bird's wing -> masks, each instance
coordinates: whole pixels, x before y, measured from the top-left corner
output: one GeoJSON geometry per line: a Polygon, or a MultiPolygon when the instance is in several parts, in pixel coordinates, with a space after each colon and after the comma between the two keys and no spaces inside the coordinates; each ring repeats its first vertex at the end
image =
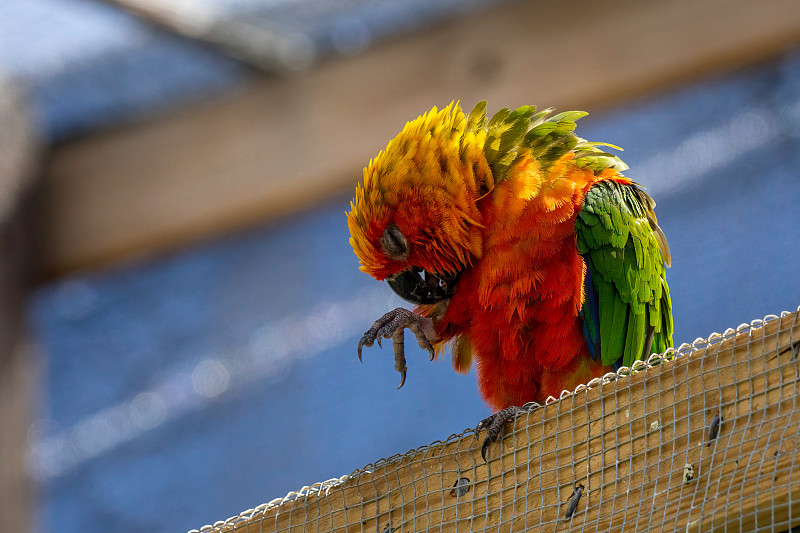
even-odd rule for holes
{"type": "Polygon", "coordinates": [[[603,180],[592,186],[586,193],[576,224],[577,246],[587,266],[585,281],[585,297],[581,312],[586,339],[593,357],[600,360],[604,365],[631,366],[635,360],[647,358],[652,352],[659,353],[672,346],[672,333],[673,327],[670,296],[665,276],[665,267],[670,265],[670,254],[666,239],[658,225],[653,209],[655,202],[637,185],[608,180],[603,180]]]}

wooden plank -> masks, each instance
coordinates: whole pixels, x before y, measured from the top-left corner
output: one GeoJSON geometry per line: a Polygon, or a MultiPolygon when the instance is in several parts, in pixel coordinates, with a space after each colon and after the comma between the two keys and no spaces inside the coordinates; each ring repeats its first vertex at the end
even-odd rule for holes
{"type": "Polygon", "coordinates": [[[368,467],[340,483],[316,487],[201,530],[221,532],[378,531],[625,531],[771,531],[774,524],[781,531],[800,525],[800,404],[800,359],[793,355],[791,346],[800,343],[800,311],[707,344],[681,350],[688,353],[627,377],[620,377],[583,390],[520,417],[500,445],[493,445],[488,465],[480,458],[480,441],[470,433],[368,467]],[[564,517],[577,485],[584,489],[571,520],[564,517]],[[718,413],[722,419],[716,439],[709,439],[709,423],[718,413]],[[469,492],[457,494],[452,486],[465,477],[469,492]],[[692,465],[693,477],[685,479],[684,466],[692,465]]]}
{"type": "Polygon", "coordinates": [[[30,195],[34,185],[34,162],[37,151],[31,124],[23,102],[17,91],[4,80],[0,79],[0,201],[0,309],[0,523],[6,531],[32,531],[33,505],[33,485],[26,470],[27,438],[30,421],[33,380],[32,351],[27,344],[24,312],[26,291],[29,283],[32,237],[30,195]]]}
{"type": "Polygon", "coordinates": [[[406,121],[431,107],[459,98],[467,106],[486,98],[492,108],[532,103],[593,110],[716,71],[738,67],[772,56],[800,41],[800,13],[793,0],[677,0],[669,2],[640,2],[636,0],[579,0],[572,2],[543,1],[506,3],[500,8],[464,16],[415,35],[381,44],[357,57],[326,62],[306,72],[286,77],[262,77],[245,89],[226,98],[112,131],[104,131],[55,147],[47,169],[41,207],[43,272],[50,276],[171,247],[294,212],[354,186],[364,165],[406,121]]]}

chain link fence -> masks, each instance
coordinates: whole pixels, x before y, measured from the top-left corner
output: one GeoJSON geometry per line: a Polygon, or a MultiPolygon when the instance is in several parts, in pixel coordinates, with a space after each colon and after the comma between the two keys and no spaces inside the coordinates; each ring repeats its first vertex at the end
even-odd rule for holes
{"type": "Polygon", "coordinates": [[[517,531],[737,531],[785,532],[800,525],[800,406],[800,308],[793,313],[771,316],[679,347],[600,378],[534,407],[507,427],[503,440],[490,448],[487,463],[480,456],[481,439],[471,430],[415,450],[378,461],[344,477],[312,485],[223,521],[200,529],[202,533],[308,532],[517,531]]]}

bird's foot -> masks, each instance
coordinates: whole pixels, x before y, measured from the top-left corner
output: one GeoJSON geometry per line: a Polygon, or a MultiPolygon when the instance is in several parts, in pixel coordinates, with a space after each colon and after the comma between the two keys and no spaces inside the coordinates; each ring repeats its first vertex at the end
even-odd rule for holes
{"type": "Polygon", "coordinates": [[[398,388],[402,387],[405,382],[407,369],[404,351],[404,329],[408,328],[415,335],[420,347],[429,352],[431,361],[435,356],[435,351],[432,345],[437,339],[432,319],[417,314],[402,308],[397,308],[380,317],[363,335],[358,344],[358,355],[360,362],[362,358],[362,350],[364,346],[371,347],[376,340],[381,347],[381,338],[391,338],[393,342],[393,347],[395,358],[395,370],[401,374],[401,381],[398,388]]]}
{"type": "Polygon", "coordinates": [[[482,430],[486,429],[486,436],[481,447],[481,455],[484,461],[487,461],[486,455],[491,443],[498,441],[502,435],[504,426],[508,421],[512,421],[521,413],[528,411],[529,407],[525,406],[521,407],[511,406],[491,415],[480,422],[477,426],[475,431],[477,436],[482,430]]]}

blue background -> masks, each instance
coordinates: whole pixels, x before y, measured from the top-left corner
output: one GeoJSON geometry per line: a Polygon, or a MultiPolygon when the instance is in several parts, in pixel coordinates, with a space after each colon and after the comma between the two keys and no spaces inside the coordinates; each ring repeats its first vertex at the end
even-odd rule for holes
{"type": "MultiPolygon", "coordinates": [[[[370,462],[423,445],[474,425],[489,412],[478,396],[474,376],[456,376],[447,360],[429,364],[426,355],[408,343],[408,382],[399,392],[390,349],[368,348],[362,365],[354,352],[359,335],[383,312],[401,304],[386,286],[359,272],[348,239],[345,215],[350,197],[347,193],[316,210],[157,259],[66,277],[41,287],[31,298],[29,321],[40,349],[42,388],[31,435],[30,469],[40,484],[39,530],[64,532],[139,531],[183,531],[217,521],[311,483],[346,474],[370,462]]],[[[800,51],[763,66],[711,80],[583,119],[578,130],[583,137],[624,146],[629,176],[646,186],[658,203],[657,214],[671,245],[673,266],[669,271],[677,344],[800,305],[800,176],[800,51]]],[[[44,129],[52,139],[115,119],[109,113],[138,113],[140,103],[173,102],[194,85],[200,93],[222,90],[248,76],[241,65],[157,32],[120,13],[100,8],[82,17],[109,17],[128,65],[109,53],[103,76],[114,87],[86,97],[82,68],[54,68],[46,79],[25,69],[38,58],[7,62],[29,86],[44,129]],[[159,88],[124,83],[123,74],[153,63],[147,55],[158,58],[170,83],[159,88]]],[[[48,1],[10,0],[21,10],[37,4],[49,15],[51,33],[69,27],[70,11],[49,10],[48,1]]],[[[91,49],[91,32],[71,33],[79,42],[75,49],[91,49]]],[[[505,104],[490,101],[490,111],[505,104]]],[[[74,8],[88,3],[70,0],[74,8]]]]}

